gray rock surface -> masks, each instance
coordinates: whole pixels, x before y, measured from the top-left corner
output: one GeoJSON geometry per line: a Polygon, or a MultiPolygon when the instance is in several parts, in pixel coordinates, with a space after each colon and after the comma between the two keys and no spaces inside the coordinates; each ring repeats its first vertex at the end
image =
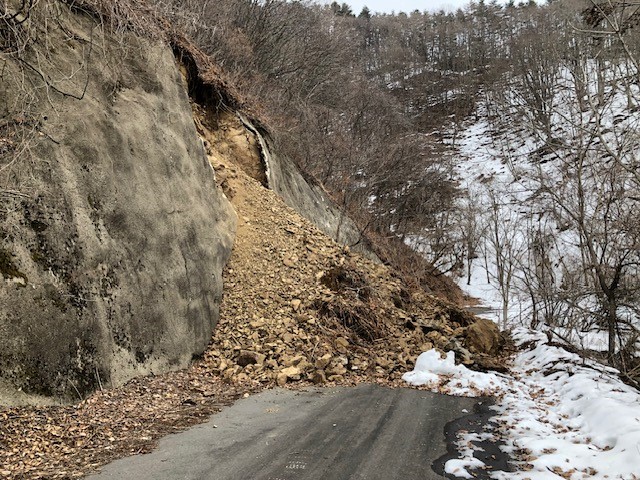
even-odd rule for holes
{"type": "Polygon", "coordinates": [[[217,185],[195,129],[187,93],[170,48],[130,34],[110,34],[93,18],[57,3],[56,22],[40,21],[52,12],[38,11],[22,27],[34,39],[19,61],[8,55],[0,82],[0,135],[10,147],[0,151],[0,401],[20,400],[12,391],[72,399],[103,386],[120,384],[136,375],[182,367],[205,349],[217,320],[222,287],[221,270],[230,253],[236,226],[235,213],[217,185]],[[29,154],[15,155],[23,145],[11,140],[9,127],[33,133],[21,138],[29,154]]]}
{"type": "Polygon", "coordinates": [[[378,260],[357,226],[335,203],[320,184],[310,178],[305,177],[291,159],[283,155],[278,154],[268,133],[252,124],[247,118],[240,116],[244,125],[257,136],[266,168],[268,187],[280,195],[286,204],[313,223],[323,232],[341,244],[346,245],[374,260],[378,260]]]}

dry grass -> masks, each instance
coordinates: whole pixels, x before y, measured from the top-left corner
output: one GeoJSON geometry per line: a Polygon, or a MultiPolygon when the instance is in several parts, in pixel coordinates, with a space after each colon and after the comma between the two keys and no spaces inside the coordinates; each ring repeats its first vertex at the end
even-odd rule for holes
{"type": "Polygon", "coordinates": [[[385,323],[385,319],[380,317],[379,310],[379,305],[372,301],[366,302],[354,302],[347,298],[337,296],[329,299],[318,300],[314,306],[322,316],[336,321],[341,325],[353,332],[360,338],[368,342],[372,342],[379,339],[384,338],[388,335],[388,329],[385,323]]]}

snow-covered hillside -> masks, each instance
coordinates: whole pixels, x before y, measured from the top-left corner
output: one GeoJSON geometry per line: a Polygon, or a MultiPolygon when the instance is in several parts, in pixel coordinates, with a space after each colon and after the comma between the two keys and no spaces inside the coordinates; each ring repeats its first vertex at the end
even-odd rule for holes
{"type": "MultiPolygon", "coordinates": [[[[548,126],[544,126],[511,84],[501,95],[487,94],[479,104],[474,120],[469,120],[444,138],[458,155],[457,172],[467,193],[462,206],[478,217],[474,241],[478,243],[465,260],[471,271],[460,280],[461,286],[471,295],[481,299],[493,309],[493,318],[504,324],[546,325],[567,341],[581,348],[607,351],[609,338],[603,342],[603,330],[616,335],[614,352],[630,346],[638,334],[639,316],[638,300],[639,276],[638,221],[640,180],[637,171],[640,142],[640,117],[637,113],[640,97],[637,85],[624,83],[614,75],[618,71],[611,66],[605,87],[600,93],[593,81],[584,97],[578,96],[575,73],[563,68],[558,72],[555,87],[554,106],[548,113],[548,126]]],[[[585,68],[596,69],[590,62],[585,68]]]]}
{"type": "Polygon", "coordinates": [[[474,117],[452,127],[443,137],[458,157],[457,173],[466,194],[460,203],[463,214],[462,241],[465,245],[465,270],[457,281],[470,296],[480,299],[483,315],[512,330],[519,349],[509,375],[472,372],[454,363],[453,354],[443,360],[434,352],[425,352],[404,378],[409,384],[430,386],[434,390],[451,394],[496,396],[494,425],[484,433],[461,433],[458,443],[460,458],[447,462],[446,471],[453,476],[472,478],[489,467],[473,456],[479,441],[500,441],[515,460],[512,472],[491,472],[496,479],[640,479],[640,392],[622,382],[620,371],[604,365],[607,358],[626,370],[627,379],[633,374],[632,361],[638,350],[639,307],[638,302],[638,225],[640,125],[638,85],[625,80],[630,72],[619,65],[599,65],[590,60],[577,69],[561,68],[550,79],[553,83],[544,104],[544,112],[534,110],[536,99],[528,98],[516,79],[506,82],[503,91],[484,94],[474,117]],[[561,347],[570,345],[584,355],[577,355],[561,347]]]}

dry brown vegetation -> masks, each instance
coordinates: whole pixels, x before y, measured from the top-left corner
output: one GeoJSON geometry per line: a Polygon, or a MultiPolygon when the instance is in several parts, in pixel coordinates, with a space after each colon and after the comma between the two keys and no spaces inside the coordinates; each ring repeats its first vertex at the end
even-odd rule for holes
{"type": "MultiPolygon", "coordinates": [[[[430,296],[422,287],[460,301],[459,292],[433,267],[458,268],[462,246],[449,227],[459,220],[454,209],[458,194],[447,149],[435,149],[423,131],[448,119],[455,124],[471,111],[478,88],[493,81],[507,69],[503,34],[486,37],[479,32],[501,25],[496,6],[479,5],[465,12],[355,18],[327,8],[308,6],[297,2],[224,0],[207,4],[199,1],[137,2],[130,0],[92,0],[69,2],[42,0],[35,2],[6,2],[0,11],[0,55],[21,59],[34,40],[29,29],[31,12],[48,15],[63,7],[94,17],[99,26],[119,33],[132,31],[171,45],[184,71],[195,112],[219,117],[240,108],[273,130],[278,148],[295,159],[308,175],[320,179],[341,206],[353,214],[377,246],[376,254],[394,269],[361,258],[328,239],[232,162],[221,158],[212,161],[241,218],[236,247],[226,271],[222,319],[205,355],[186,371],[133,381],[118,389],[96,393],[73,407],[4,409],[0,414],[0,475],[12,478],[70,478],[82,475],[114,457],[147,451],[159,436],[196,422],[243,393],[274,385],[347,384],[369,380],[395,386],[420,352],[431,347],[456,350],[466,362],[480,368],[499,366],[493,357],[469,342],[468,329],[475,319],[454,305],[430,296]],[[406,236],[433,234],[429,260],[419,258],[403,243],[406,236]]],[[[38,121],[29,115],[29,96],[24,95],[24,116],[0,120],[1,198],[18,198],[29,193],[12,172],[28,154],[29,137],[38,121]]],[[[540,20],[535,6],[505,9],[513,23],[540,20]]],[[[11,268],[11,258],[1,258],[3,268],[11,268]]]]}

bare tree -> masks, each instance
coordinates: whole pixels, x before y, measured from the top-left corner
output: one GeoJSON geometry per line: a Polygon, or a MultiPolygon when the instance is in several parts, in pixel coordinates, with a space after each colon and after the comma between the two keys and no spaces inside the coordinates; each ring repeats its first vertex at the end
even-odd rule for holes
{"type": "Polygon", "coordinates": [[[480,251],[482,240],[488,227],[485,220],[481,202],[482,197],[480,193],[469,187],[463,196],[460,203],[458,212],[459,218],[457,222],[462,244],[464,249],[464,257],[466,265],[466,281],[467,285],[471,285],[471,280],[474,260],[478,258],[480,251]]]}
{"type": "Polygon", "coordinates": [[[490,188],[486,193],[489,204],[489,210],[487,216],[487,227],[485,241],[485,248],[493,266],[486,269],[490,279],[494,281],[502,299],[502,309],[501,316],[503,328],[506,328],[509,317],[509,311],[514,290],[517,268],[521,262],[521,258],[526,250],[526,245],[520,229],[521,218],[509,202],[501,200],[501,194],[490,188]]]}

